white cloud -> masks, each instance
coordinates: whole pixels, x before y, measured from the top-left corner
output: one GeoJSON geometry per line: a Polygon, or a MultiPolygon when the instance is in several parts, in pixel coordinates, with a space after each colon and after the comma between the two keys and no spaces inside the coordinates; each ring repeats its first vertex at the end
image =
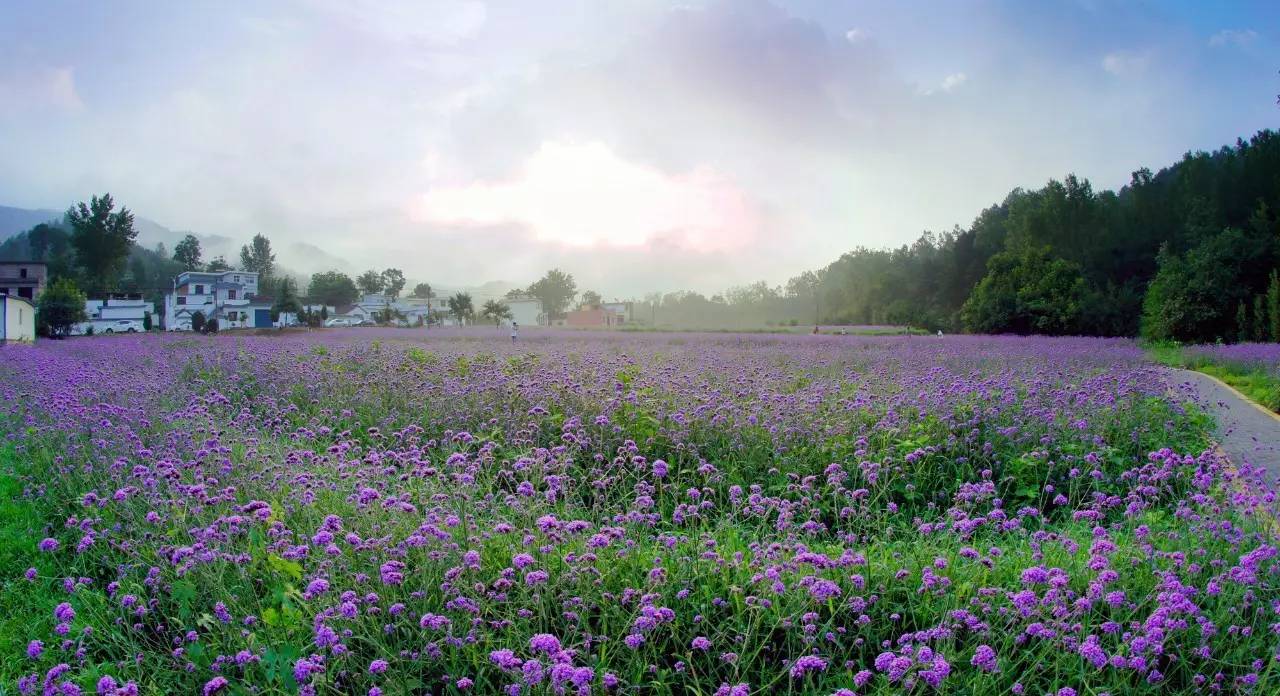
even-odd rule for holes
{"type": "Polygon", "coordinates": [[[939,83],[937,87],[922,87],[917,88],[917,94],[924,96],[932,96],[940,91],[949,93],[954,91],[966,83],[968,79],[967,75],[963,72],[957,72],[948,75],[939,83]]]}
{"type": "Polygon", "coordinates": [[[943,81],[941,85],[942,91],[950,92],[956,89],[968,81],[967,74],[959,72],[947,76],[943,81]]]}
{"type": "Polygon", "coordinates": [[[1208,45],[1212,47],[1221,47],[1229,45],[1234,45],[1240,47],[1244,47],[1253,43],[1258,37],[1258,33],[1252,29],[1238,30],[1224,29],[1213,35],[1208,41],[1208,45]]]}
{"type": "Polygon", "coordinates": [[[74,73],[71,67],[48,67],[0,76],[0,103],[4,103],[9,110],[25,111],[41,107],[51,107],[64,110],[79,110],[84,106],[76,87],[74,73]]]}
{"type": "Polygon", "coordinates": [[[424,196],[412,216],[423,223],[459,228],[518,226],[528,230],[537,241],[575,247],[610,246],[634,247],[659,242],[702,253],[740,247],[754,238],[758,221],[746,196],[721,174],[704,167],[673,176],[623,159],[601,142],[544,141],[513,179],[495,182],[485,181],[433,189],[424,196]]]}
{"type": "Polygon", "coordinates": [[[1128,77],[1141,75],[1145,72],[1150,63],[1151,56],[1149,52],[1116,51],[1106,55],[1102,61],[1102,68],[1111,74],[1121,77],[1128,77]]]}
{"type": "Polygon", "coordinates": [[[852,44],[856,44],[866,40],[869,38],[869,33],[864,29],[855,27],[849,30],[845,33],[845,37],[848,42],[852,44]]]}

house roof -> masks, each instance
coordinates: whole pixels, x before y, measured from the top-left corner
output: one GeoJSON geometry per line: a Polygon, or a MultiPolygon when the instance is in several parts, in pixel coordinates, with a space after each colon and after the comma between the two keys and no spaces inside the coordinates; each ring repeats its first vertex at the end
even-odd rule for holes
{"type": "Polygon", "coordinates": [[[34,309],[34,305],[31,301],[16,295],[12,295],[7,293],[0,293],[0,298],[10,299],[26,304],[34,309]]]}

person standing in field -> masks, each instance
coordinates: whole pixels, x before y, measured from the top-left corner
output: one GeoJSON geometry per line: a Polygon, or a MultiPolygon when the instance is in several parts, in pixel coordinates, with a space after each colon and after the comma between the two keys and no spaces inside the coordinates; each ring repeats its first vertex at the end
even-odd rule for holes
{"type": "Polygon", "coordinates": [[[515,344],[518,338],[518,329],[519,331],[518,323],[513,320],[511,324],[511,335],[510,333],[512,343],[515,344]]]}

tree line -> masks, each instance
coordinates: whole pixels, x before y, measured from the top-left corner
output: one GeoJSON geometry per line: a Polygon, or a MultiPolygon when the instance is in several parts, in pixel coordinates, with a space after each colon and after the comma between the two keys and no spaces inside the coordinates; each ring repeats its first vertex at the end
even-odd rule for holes
{"type": "Polygon", "coordinates": [[[649,295],[637,304],[636,313],[661,325],[699,327],[799,323],[906,325],[932,330],[1059,335],[1135,336],[1195,342],[1280,339],[1280,223],[1280,138],[1270,129],[1212,152],[1186,153],[1180,161],[1157,172],[1140,168],[1119,191],[1095,191],[1088,180],[1071,175],[1036,189],[1014,189],[1002,201],[983,210],[970,225],[941,233],[925,232],[913,243],[890,249],[855,248],[823,268],[798,275],[779,288],[760,282],[708,297],[691,291],[649,295]]]}

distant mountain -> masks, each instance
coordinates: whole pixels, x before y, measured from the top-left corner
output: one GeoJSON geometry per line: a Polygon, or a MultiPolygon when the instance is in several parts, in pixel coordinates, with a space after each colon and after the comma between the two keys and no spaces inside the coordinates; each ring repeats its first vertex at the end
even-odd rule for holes
{"type": "Polygon", "coordinates": [[[41,223],[62,220],[63,212],[50,209],[39,209],[35,210],[5,206],[0,206],[0,241],[10,238],[14,235],[27,230],[41,223]]]}
{"type": "MultiPolygon", "coordinates": [[[[50,209],[29,209],[6,206],[0,206],[0,242],[41,223],[54,222],[61,222],[66,212],[50,209]]],[[[142,246],[151,247],[161,242],[170,247],[184,236],[188,232],[176,232],[147,218],[135,216],[135,227],[138,232],[137,243],[142,246]]]]}

